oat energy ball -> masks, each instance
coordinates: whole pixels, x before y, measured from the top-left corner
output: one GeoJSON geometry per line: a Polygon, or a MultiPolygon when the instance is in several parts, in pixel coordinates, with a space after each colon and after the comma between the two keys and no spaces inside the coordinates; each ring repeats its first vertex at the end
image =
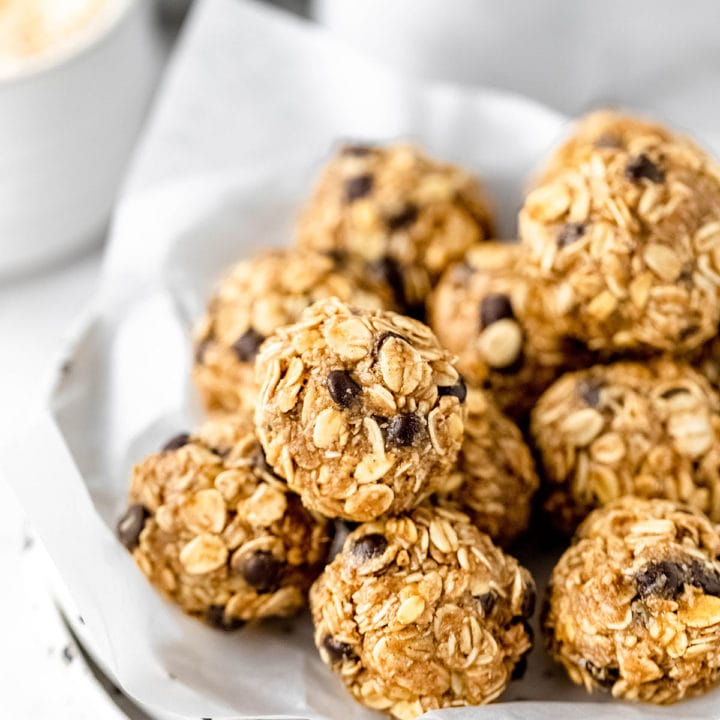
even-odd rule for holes
{"type": "Polygon", "coordinates": [[[607,112],[591,115],[579,123],[574,136],[556,152],[538,185],[528,196],[520,215],[520,233],[528,254],[527,267],[544,286],[537,313],[594,349],[613,350],[663,350],[675,353],[692,349],[716,334],[720,312],[720,167],[709,155],[688,139],[658,125],[607,112]]]}
{"type": "Polygon", "coordinates": [[[614,697],[658,703],[671,703],[711,689],[720,675],[720,563],[716,560],[720,550],[719,530],[701,513],[668,501],[626,497],[592,513],[580,527],[571,547],[564,553],[553,571],[543,626],[551,654],[564,666],[574,683],[583,684],[587,690],[609,689],[614,697]]]}
{"type": "Polygon", "coordinates": [[[297,497],[267,468],[250,419],[237,417],[225,425],[217,420],[194,436],[180,435],[172,439],[161,452],[149,456],[133,469],[127,510],[118,524],[118,535],[144,574],[157,589],[186,612],[220,629],[232,630],[253,619],[294,614],[305,605],[307,590],[322,568],[328,552],[332,529],[326,520],[304,508],[297,497]],[[224,444],[230,438],[232,446],[224,444]]]}
{"type": "Polygon", "coordinates": [[[280,329],[264,344],[256,364],[262,387],[256,415],[257,431],[269,463],[301,497],[306,506],[329,516],[362,522],[411,508],[436,489],[437,483],[444,482],[456,460],[463,436],[462,405],[466,388],[451,362],[452,356],[441,347],[428,327],[417,321],[391,312],[358,310],[333,299],[318,302],[306,311],[300,323],[280,329]]]}
{"type": "Polygon", "coordinates": [[[368,262],[370,272],[388,280],[394,286],[399,302],[407,313],[422,318],[424,301],[432,285],[445,269],[475,243],[492,236],[492,224],[487,200],[477,180],[461,168],[426,157],[418,148],[407,144],[397,144],[384,147],[349,145],[342,147],[322,172],[314,192],[299,218],[297,237],[300,245],[322,251],[342,252],[362,257],[368,262]]]}
{"type": "Polygon", "coordinates": [[[502,552],[461,513],[424,506],[405,516],[363,525],[349,535],[342,549],[311,589],[311,606],[315,628],[315,641],[324,662],[339,675],[353,696],[366,706],[387,712],[400,720],[410,720],[432,709],[488,703],[498,697],[512,678],[523,672],[525,655],[532,647],[532,631],[527,623],[535,607],[535,586],[530,574],[511,557],[502,552]]]}
{"type": "Polygon", "coordinates": [[[468,387],[466,402],[465,430],[463,442],[456,467],[438,498],[439,503],[456,503],[470,516],[474,524],[500,545],[506,546],[527,528],[531,511],[531,502],[539,483],[531,453],[516,425],[500,411],[488,394],[477,388],[468,387]]]}
{"type": "Polygon", "coordinates": [[[534,296],[531,285],[522,270],[523,247],[507,243],[487,242],[474,246],[466,255],[463,261],[451,267],[443,276],[428,302],[429,323],[443,345],[458,356],[457,367],[468,381],[486,388],[504,411],[514,418],[521,418],[528,412],[542,392],[565,370],[588,365],[589,353],[581,344],[565,335],[557,333],[552,325],[539,322],[537,314],[527,310],[534,296]]]}
{"type": "Polygon", "coordinates": [[[265,250],[253,258],[237,263],[223,278],[209,303],[206,315],[198,324],[195,333],[195,356],[193,378],[207,410],[235,411],[241,408],[254,408],[258,390],[254,381],[254,359],[263,340],[281,326],[297,321],[305,308],[318,299],[334,296],[358,306],[376,309],[393,307],[393,294],[391,288],[380,281],[367,279],[360,264],[349,260],[342,262],[327,255],[308,250],[286,249],[265,250]]]}
{"type": "Polygon", "coordinates": [[[594,507],[604,505],[623,495],[662,498],[685,502],[720,521],[720,399],[705,379],[687,365],[670,359],[660,359],[644,364],[626,361],[564,375],[542,396],[532,414],[531,429],[548,484],[546,508],[553,514],[561,527],[570,530],[594,507]]]}

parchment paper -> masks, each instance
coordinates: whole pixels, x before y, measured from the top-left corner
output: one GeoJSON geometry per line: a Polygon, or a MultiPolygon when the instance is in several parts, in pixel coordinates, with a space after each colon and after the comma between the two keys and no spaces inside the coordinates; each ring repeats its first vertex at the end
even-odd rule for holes
{"type": "MultiPolygon", "coordinates": [[[[188,332],[221,268],[259,247],[289,243],[294,212],[336,138],[369,139],[414,138],[435,155],[462,163],[484,177],[492,192],[506,238],[513,235],[525,177],[565,128],[566,119],[529,101],[501,93],[435,85],[420,87],[338,46],[320,30],[291,18],[240,0],[206,0],[197,6],[173,63],[118,208],[99,292],[58,365],[47,413],[0,452],[0,467],[15,489],[52,558],[77,614],[72,619],[103,666],[132,697],[163,718],[236,718],[273,717],[356,720],[379,717],[355,703],[319,659],[312,645],[309,618],[222,634],[184,616],[155,593],[114,536],[114,526],[123,509],[131,465],[177,431],[192,427],[199,414],[188,378],[190,351],[188,332]]],[[[485,708],[431,713],[432,718],[566,718],[717,717],[718,692],[673,709],[598,704],[604,699],[574,687],[537,646],[524,680],[513,683],[501,702],[485,708]]],[[[542,582],[555,556],[538,557],[534,549],[543,544],[537,537],[518,552],[542,582]]]]}

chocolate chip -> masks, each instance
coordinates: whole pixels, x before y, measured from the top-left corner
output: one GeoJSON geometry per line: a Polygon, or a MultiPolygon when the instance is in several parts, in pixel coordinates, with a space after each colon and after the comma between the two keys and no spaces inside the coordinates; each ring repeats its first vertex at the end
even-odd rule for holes
{"type": "Polygon", "coordinates": [[[409,203],[401,210],[396,214],[388,216],[385,221],[387,228],[392,232],[405,228],[413,224],[417,219],[419,215],[419,209],[415,204],[409,203]]]}
{"type": "Polygon", "coordinates": [[[496,604],[497,599],[496,595],[493,591],[489,591],[478,596],[475,596],[479,603],[483,611],[484,616],[487,617],[489,616],[496,604]]]}
{"type": "Polygon", "coordinates": [[[480,329],[483,330],[490,325],[502,319],[515,317],[510,298],[506,294],[492,293],[485,296],[482,301],[480,307],[480,329]]]}
{"type": "Polygon", "coordinates": [[[348,179],[345,183],[345,196],[346,202],[350,203],[356,200],[368,196],[372,190],[373,184],[373,176],[369,174],[363,174],[348,179]]]}
{"type": "Polygon", "coordinates": [[[387,433],[387,438],[389,443],[397,447],[406,447],[412,445],[418,434],[422,431],[424,424],[422,419],[418,415],[411,413],[394,415],[389,421],[387,433]]]}
{"type": "Polygon", "coordinates": [[[355,399],[361,394],[361,387],[355,382],[347,371],[341,370],[334,370],[329,373],[326,384],[330,395],[335,403],[344,408],[350,407],[355,399]]]}
{"type": "Polygon", "coordinates": [[[134,504],[130,506],[119,520],[116,528],[118,537],[122,544],[131,552],[138,547],[140,535],[145,525],[146,521],[151,514],[149,510],[142,504],[134,504]]]}
{"type": "Polygon", "coordinates": [[[510,679],[513,681],[522,679],[526,673],[527,669],[527,654],[524,654],[519,658],[514,667],[511,674],[510,679]]]}
{"type": "Polygon", "coordinates": [[[636,182],[642,179],[646,179],[654,183],[661,183],[665,181],[665,172],[654,163],[647,155],[643,153],[629,161],[625,169],[625,176],[630,180],[636,182]]]}
{"type": "Polygon", "coordinates": [[[612,687],[619,679],[619,669],[611,666],[600,666],[596,665],[587,659],[584,663],[587,670],[599,686],[608,689],[612,687]]]}
{"type": "Polygon", "coordinates": [[[456,384],[449,386],[438,386],[438,394],[440,397],[445,396],[452,396],[457,397],[460,403],[464,403],[467,396],[467,388],[464,380],[461,376],[456,384]]]}
{"type": "Polygon", "coordinates": [[[355,541],[351,548],[352,555],[357,559],[364,562],[383,555],[388,546],[387,540],[382,534],[376,533],[372,533],[363,536],[355,541]]]}
{"type": "Polygon", "coordinates": [[[675,599],[681,595],[684,589],[685,573],[684,568],[673,561],[651,561],[635,578],[636,589],[639,597],[644,599],[651,596],[666,599],[675,599]]]}
{"type": "Polygon", "coordinates": [[[205,616],[206,622],[214,628],[225,631],[233,631],[239,629],[245,625],[244,621],[238,618],[228,618],[225,614],[225,607],[221,605],[212,605],[208,607],[205,616]]]}
{"type": "Polygon", "coordinates": [[[380,282],[385,283],[392,289],[396,301],[399,305],[404,306],[406,302],[403,279],[399,266],[392,258],[384,257],[368,264],[368,270],[371,276],[380,282]]]}
{"type": "Polygon", "coordinates": [[[345,659],[350,660],[357,660],[357,655],[350,644],[342,642],[327,634],[323,639],[322,644],[328,655],[331,663],[338,663],[345,659]]]}
{"type": "Polygon", "coordinates": [[[586,232],[586,226],[584,223],[574,222],[568,222],[562,227],[558,233],[556,241],[558,248],[562,249],[578,241],[586,232]]]}
{"type": "Polygon", "coordinates": [[[272,592],[277,588],[283,564],[275,558],[270,551],[264,550],[257,550],[246,557],[242,559],[240,569],[242,576],[248,584],[260,593],[272,592]]]}
{"type": "Polygon", "coordinates": [[[176,450],[181,448],[189,443],[191,438],[190,434],[186,433],[179,433],[167,441],[163,446],[161,450],[162,452],[176,450]]]}
{"type": "Polygon", "coordinates": [[[254,360],[265,338],[253,328],[249,328],[245,333],[236,340],[232,347],[239,361],[244,362],[250,362],[254,360]]]}
{"type": "Polygon", "coordinates": [[[602,388],[600,383],[592,379],[589,379],[578,382],[576,386],[577,395],[590,407],[595,408],[599,405],[600,395],[602,388]]]}
{"type": "Polygon", "coordinates": [[[720,597],[720,572],[713,566],[702,563],[696,560],[691,565],[689,571],[689,578],[687,582],[692,585],[701,589],[704,594],[720,597]]]}
{"type": "Polygon", "coordinates": [[[536,590],[533,583],[529,583],[525,588],[523,595],[521,609],[522,616],[529,620],[533,615],[535,610],[536,600],[536,590]]]}
{"type": "Polygon", "coordinates": [[[366,156],[374,152],[374,148],[370,145],[353,143],[345,145],[341,148],[341,153],[342,155],[359,157],[366,156]]]}

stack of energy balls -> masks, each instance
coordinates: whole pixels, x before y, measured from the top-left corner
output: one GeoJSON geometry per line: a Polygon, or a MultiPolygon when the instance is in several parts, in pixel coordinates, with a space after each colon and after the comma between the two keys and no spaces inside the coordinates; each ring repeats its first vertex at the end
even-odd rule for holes
{"type": "Polygon", "coordinates": [[[329,163],[300,216],[293,248],[264,251],[232,268],[219,285],[196,332],[193,376],[210,417],[194,434],[180,435],[134,468],[128,509],[118,525],[119,536],[153,584],[185,611],[227,631],[263,617],[294,615],[309,600],[319,654],[359,702],[405,720],[433,709],[490,702],[522,671],[531,643],[536,588],[529,572],[503,550],[526,530],[539,481],[532,455],[538,458],[542,481],[537,506],[574,540],[553,571],[542,620],[548,648],[575,682],[628,699],[668,703],[710,688],[720,676],[720,503],[720,350],[715,340],[720,319],[720,167],[690,140],[649,122],[608,112],[587,116],[547,163],[519,214],[520,243],[496,243],[488,203],[480,185],[465,170],[427,158],[413,145],[345,145],[329,163]],[[333,560],[327,561],[335,529],[348,534],[333,560]]]}

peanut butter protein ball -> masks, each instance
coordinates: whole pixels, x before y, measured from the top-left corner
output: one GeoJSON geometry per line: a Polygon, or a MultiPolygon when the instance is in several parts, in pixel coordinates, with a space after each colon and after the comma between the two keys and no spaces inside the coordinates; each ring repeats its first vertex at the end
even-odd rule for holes
{"type": "Polygon", "coordinates": [[[511,557],[503,553],[461,513],[424,506],[407,515],[362,525],[348,536],[342,549],[311,589],[311,605],[315,629],[315,641],[324,662],[330,666],[360,703],[404,720],[411,720],[432,709],[487,703],[500,696],[532,645],[532,632],[526,622],[534,614],[535,586],[530,574],[511,557]]]}
{"type": "Polygon", "coordinates": [[[466,389],[452,363],[452,356],[440,346],[430,329],[418,321],[390,312],[359,310],[332,298],[312,305],[297,324],[279,329],[263,346],[256,365],[262,388],[255,418],[258,434],[270,464],[300,496],[306,506],[328,516],[363,522],[412,508],[444,482],[456,460],[463,436],[462,405],[466,389]]]}
{"type": "Polygon", "coordinates": [[[254,380],[254,359],[263,340],[281,326],[295,322],[306,308],[316,300],[333,296],[356,305],[372,309],[393,308],[393,294],[391,288],[378,280],[368,280],[363,274],[361,265],[348,259],[341,261],[310,250],[286,249],[271,249],[236,264],[222,280],[209,303],[206,315],[198,324],[195,333],[195,358],[193,377],[207,410],[232,412],[241,408],[254,409],[258,389],[254,380]]]}
{"type": "Polygon", "coordinates": [[[299,218],[297,235],[299,245],[326,252],[340,252],[362,257],[367,261],[370,272],[390,282],[404,311],[416,317],[423,317],[425,298],[441,273],[475,243],[492,236],[492,224],[487,200],[477,180],[461,168],[428,158],[417,148],[407,143],[385,146],[348,145],[341,148],[322,173],[314,192],[299,218]]]}
{"type": "Polygon", "coordinates": [[[684,363],[668,359],[660,359],[644,364],[624,361],[564,375],[541,397],[532,414],[531,429],[548,484],[546,507],[564,530],[570,531],[592,508],[606,504],[623,495],[663,498],[685,502],[720,521],[720,398],[704,378],[684,363]]]}
{"type": "Polygon", "coordinates": [[[529,523],[532,499],[539,483],[531,453],[516,425],[500,411],[490,396],[480,389],[469,387],[465,404],[466,409],[464,438],[455,471],[449,477],[446,485],[436,498],[441,504],[454,503],[467,513],[478,528],[490,535],[494,542],[506,546],[525,530],[529,523]]]}
{"type": "Polygon", "coordinates": [[[307,591],[326,560],[333,531],[328,521],[304,508],[299,499],[267,467],[250,418],[238,417],[213,422],[193,436],[183,434],[172,439],[161,452],[149,456],[133,470],[127,510],[118,523],[118,535],[150,582],[164,595],[183,610],[217,628],[231,631],[250,619],[293,615],[305,605],[307,591]]]}
{"type": "Polygon", "coordinates": [[[591,115],[580,122],[573,137],[555,153],[537,187],[529,194],[520,215],[520,234],[527,253],[526,269],[543,285],[540,300],[533,309],[542,319],[587,344],[591,349],[615,351],[638,350],[679,352],[691,350],[716,334],[720,312],[720,165],[690,140],[661,126],[609,112],[591,115]]]}
{"type": "Polygon", "coordinates": [[[517,244],[486,242],[475,246],[467,253],[463,261],[451,267],[443,276],[428,302],[429,323],[443,345],[458,356],[457,367],[467,380],[488,390],[501,408],[514,419],[525,416],[542,392],[564,371],[588,364],[589,354],[581,344],[565,335],[558,334],[550,324],[538,321],[538,315],[527,310],[534,293],[522,269],[523,248],[517,244]]]}
{"type": "Polygon", "coordinates": [[[626,497],[594,512],[582,523],[571,547],[565,552],[553,571],[544,623],[548,647],[553,656],[564,666],[572,680],[589,690],[608,689],[616,698],[666,704],[710,690],[720,675],[720,537],[718,529],[701,513],[668,501],[626,497]]]}

